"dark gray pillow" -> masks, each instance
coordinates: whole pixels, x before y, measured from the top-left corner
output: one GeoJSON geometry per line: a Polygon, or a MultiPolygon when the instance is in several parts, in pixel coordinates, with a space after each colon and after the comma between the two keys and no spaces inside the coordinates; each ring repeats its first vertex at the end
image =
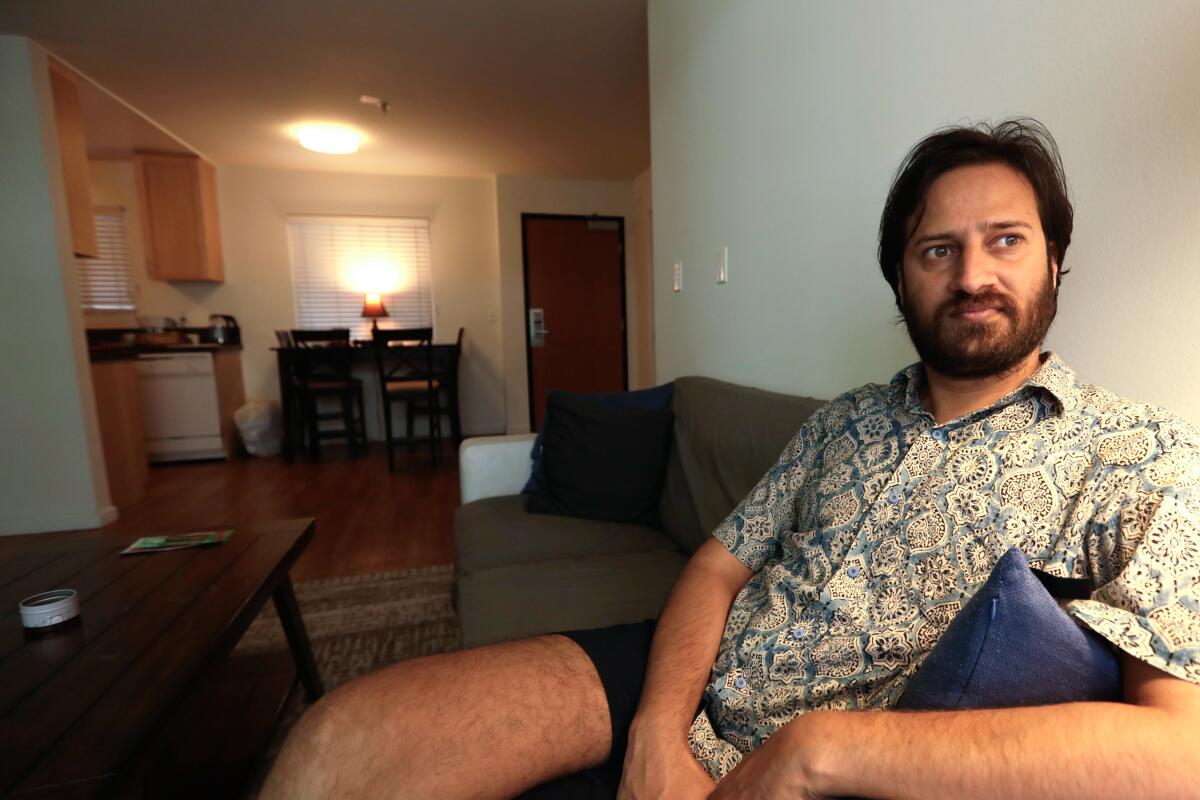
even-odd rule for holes
{"type": "MultiPolygon", "coordinates": [[[[617,408],[634,408],[646,410],[655,410],[670,409],[672,405],[673,382],[648,389],[606,393],[574,393],[575,396],[597,401],[606,406],[617,408]]],[[[542,488],[544,484],[542,453],[544,442],[544,434],[550,418],[549,407],[543,419],[542,428],[538,433],[531,451],[531,474],[521,493],[530,494],[542,488]]]]}
{"type": "Polygon", "coordinates": [[[673,429],[673,413],[670,409],[648,410],[633,408],[614,408],[590,398],[563,392],[551,392],[548,399],[543,446],[544,485],[529,495],[524,508],[531,513],[557,514],[600,520],[658,526],[657,511],[673,429]]]}

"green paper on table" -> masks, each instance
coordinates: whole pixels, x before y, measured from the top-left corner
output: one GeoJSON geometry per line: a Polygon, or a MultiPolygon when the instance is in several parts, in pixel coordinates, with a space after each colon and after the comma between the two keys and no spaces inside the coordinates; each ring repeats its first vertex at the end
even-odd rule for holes
{"type": "Polygon", "coordinates": [[[232,536],[233,530],[228,529],[217,531],[207,531],[183,534],[154,536],[140,538],[120,553],[121,555],[171,551],[175,550],[212,545],[222,543],[232,536]]]}

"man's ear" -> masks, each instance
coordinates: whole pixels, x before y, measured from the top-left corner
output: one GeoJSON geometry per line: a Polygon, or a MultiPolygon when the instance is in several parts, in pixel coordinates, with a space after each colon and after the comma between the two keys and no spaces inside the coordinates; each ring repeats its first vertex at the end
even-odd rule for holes
{"type": "Polygon", "coordinates": [[[899,309],[903,312],[904,308],[904,279],[903,260],[897,266],[897,285],[896,289],[897,293],[897,301],[899,309]]]}
{"type": "Polygon", "coordinates": [[[1056,247],[1051,242],[1048,248],[1048,259],[1052,280],[1052,288],[1057,292],[1060,280],[1060,273],[1058,259],[1056,253],[1056,247]]]}

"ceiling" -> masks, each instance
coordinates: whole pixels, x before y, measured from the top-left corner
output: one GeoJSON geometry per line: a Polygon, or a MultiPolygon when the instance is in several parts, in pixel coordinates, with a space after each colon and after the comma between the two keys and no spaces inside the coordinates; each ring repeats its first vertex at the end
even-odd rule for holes
{"type": "MultiPolygon", "coordinates": [[[[109,154],[142,137],[162,137],[162,128],[216,163],[392,174],[439,175],[505,174],[626,179],[649,166],[646,0],[349,0],[335,5],[323,0],[197,0],[193,2],[154,2],[150,0],[8,0],[0,5],[0,32],[29,36],[156,124],[151,125],[98,96],[83,101],[90,145],[109,154]],[[358,128],[367,137],[357,155],[329,156],[304,151],[286,131],[302,121],[338,122],[358,128]],[[364,93],[390,101],[387,115],[358,101],[364,93]]],[[[168,149],[169,137],[149,147],[168,149]]]]}
{"type": "Polygon", "coordinates": [[[149,150],[163,152],[190,152],[188,147],[96,85],[87,81],[79,81],[80,108],[84,126],[88,156],[94,158],[123,158],[138,150],[149,150]]]}

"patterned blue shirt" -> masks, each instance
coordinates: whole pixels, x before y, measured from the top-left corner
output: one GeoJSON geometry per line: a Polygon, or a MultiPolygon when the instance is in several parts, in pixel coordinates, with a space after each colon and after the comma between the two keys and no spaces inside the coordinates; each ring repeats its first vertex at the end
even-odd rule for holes
{"type": "Polygon", "coordinates": [[[713,535],[754,573],[732,605],[701,712],[688,735],[694,755],[718,780],[778,728],[808,710],[888,708],[901,696],[909,678],[1006,549],[1019,546],[1033,566],[1062,577],[1089,578],[1095,588],[1090,600],[1072,601],[1067,612],[1123,651],[1182,679],[1200,684],[1200,432],[1163,409],[1122,399],[1101,388],[1078,383],[1072,370],[1051,353],[1023,386],[991,406],[938,426],[917,396],[924,373],[919,363],[900,372],[888,385],[868,385],[842,395],[812,415],[777,461],[713,535]]]}

